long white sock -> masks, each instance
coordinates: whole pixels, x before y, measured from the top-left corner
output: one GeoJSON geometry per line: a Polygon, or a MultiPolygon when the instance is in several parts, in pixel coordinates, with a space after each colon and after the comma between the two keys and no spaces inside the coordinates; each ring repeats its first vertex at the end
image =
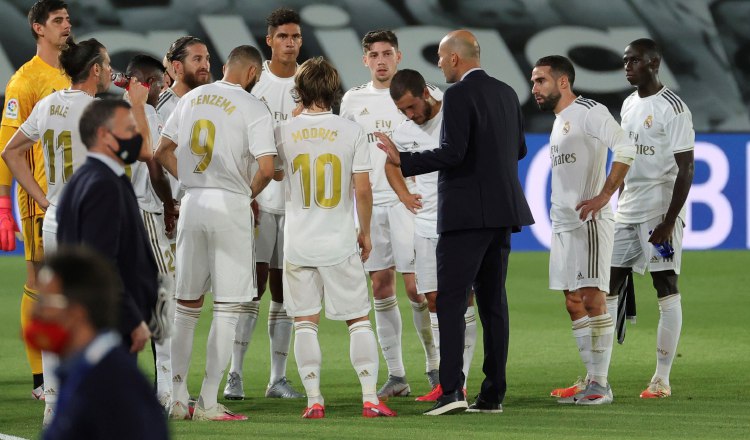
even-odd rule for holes
{"type": "Polygon", "coordinates": [[[269,385],[274,383],[282,378],[286,376],[286,364],[291,343],[291,339],[293,326],[293,319],[287,315],[282,303],[271,301],[270,303],[268,325],[268,332],[270,340],[271,362],[271,369],[269,385]]]}
{"type": "Polygon", "coordinates": [[[55,411],[59,388],[59,381],[56,372],[56,370],[59,364],[59,357],[54,353],[46,351],[41,352],[44,380],[45,413],[49,410],[53,412],[55,411]]]}
{"type": "Polygon", "coordinates": [[[405,372],[402,356],[401,338],[402,332],[402,321],[397,301],[397,296],[387,298],[374,300],[376,326],[378,338],[388,369],[389,374],[398,377],[405,377],[405,372]]]}
{"type": "Polygon", "coordinates": [[[611,358],[612,349],[614,338],[614,329],[611,316],[608,312],[598,316],[589,317],[589,323],[591,331],[591,379],[605,387],[607,383],[608,370],[611,358]]]}
{"type": "Polygon", "coordinates": [[[474,354],[476,345],[477,333],[477,325],[474,305],[469,305],[464,315],[465,323],[465,339],[463,357],[463,373],[465,377],[464,388],[467,387],[469,371],[474,354]]]}
{"type": "Polygon", "coordinates": [[[201,311],[201,308],[192,308],[177,304],[174,323],[174,332],[171,339],[170,354],[172,365],[172,386],[173,390],[172,401],[181,403],[187,408],[189,397],[187,383],[190,361],[192,353],[194,335],[195,331],[201,311]]]}
{"type": "Polygon", "coordinates": [[[426,362],[426,372],[439,368],[439,355],[436,350],[433,338],[427,300],[425,299],[420,303],[410,301],[413,313],[413,320],[416,331],[425,352],[426,362]]]}
{"type": "Polygon", "coordinates": [[[247,351],[258,320],[260,301],[252,301],[250,302],[242,303],[235,336],[234,340],[230,371],[238,374],[242,376],[245,355],[247,351]]]}
{"type": "Polygon", "coordinates": [[[233,343],[241,307],[239,303],[214,303],[213,317],[207,341],[205,373],[200,394],[200,398],[205,409],[212,408],[217,405],[217,397],[219,386],[232,353],[233,343]]]}
{"type": "MultiPolygon", "coordinates": [[[[170,337],[166,338],[160,343],[155,344],[156,380],[157,378],[157,397],[172,394],[172,374],[171,351],[171,334],[170,337]]],[[[169,297],[167,305],[167,315],[171,322],[174,322],[176,310],[176,301],[174,289],[174,273],[163,276],[160,276],[160,281],[168,291],[169,297]]]]}
{"type": "Polygon", "coordinates": [[[438,322],[437,313],[435,312],[430,312],[429,314],[431,326],[431,329],[433,337],[433,342],[435,346],[437,352],[438,358],[438,365],[440,359],[439,354],[440,356],[440,330],[438,322]]]}
{"type": "Polygon", "coordinates": [[[317,335],[318,333],[318,325],[309,321],[294,322],[295,331],[294,352],[300,378],[305,389],[309,408],[316,404],[324,405],[324,400],[320,390],[320,376],[321,372],[322,356],[317,335]]]}
{"type": "Polygon", "coordinates": [[[657,330],[657,363],[656,372],[653,379],[661,378],[666,385],[669,386],[669,378],[671,369],[679,339],[682,325],[681,295],[678,293],[659,299],[660,317],[657,330]]]}
{"type": "Polygon", "coordinates": [[[350,359],[361,384],[363,399],[363,403],[368,402],[378,404],[379,400],[376,393],[379,363],[376,340],[369,321],[360,321],[349,326],[350,342],[350,359]]]}
{"type": "Polygon", "coordinates": [[[592,357],[591,346],[592,341],[590,324],[588,315],[572,322],[572,333],[578,348],[579,355],[585,367],[588,377],[591,373],[591,361],[592,357]]]}

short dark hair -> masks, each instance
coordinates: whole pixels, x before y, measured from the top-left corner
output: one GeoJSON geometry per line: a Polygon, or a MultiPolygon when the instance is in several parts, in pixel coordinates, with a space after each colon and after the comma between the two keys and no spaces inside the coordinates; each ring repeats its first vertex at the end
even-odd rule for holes
{"type": "Polygon", "coordinates": [[[79,124],[79,128],[81,139],[88,150],[96,144],[97,132],[100,127],[106,126],[110,127],[112,119],[116,110],[122,108],[129,110],[131,108],[130,104],[123,100],[117,99],[105,99],[101,100],[95,100],[88,104],[81,116],[79,124]]]}
{"type": "Polygon", "coordinates": [[[555,78],[559,78],[562,74],[568,77],[568,81],[572,87],[575,81],[575,70],[571,61],[566,57],[558,55],[551,55],[540,58],[535,64],[535,67],[546,66],[550,67],[551,72],[555,78]]]}
{"type": "Polygon", "coordinates": [[[106,49],[104,45],[94,38],[75,43],[72,37],[69,36],[66,47],[60,52],[59,59],[61,65],[73,84],[80,83],[87,80],[89,76],[90,69],[95,63],[101,65],[103,61],[102,54],[102,49],[106,49]]]}
{"type": "Polygon", "coordinates": [[[362,47],[365,52],[369,50],[373,44],[377,42],[381,42],[390,43],[394,48],[398,49],[398,39],[394,32],[390,30],[381,29],[368,32],[362,39],[362,47]]]}
{"type": "Polygon", "coordinates": [[[248,45],[242,45],[234,48],[230,53],[227,59],[227,64],[237,61],[242,60],[246,60],[258,66],[261,66],[263,62],[261,54],[258,49],[252,46],[248,45]]]}
{"type": "Polygon", "coordinates": [[[37,23],[38,24],[44,25],[48,19],[51,12],[57,11],[63,9],[67,10],[68,6],[63,0],[38,0],[30,9],[28,15],[28,19],[32,34],[36,40],[40,36],[33,30],[33,24],[37,23]]]}
{"type": "Polygon", "coordinates": [[[47,269],[60,279],[62,287],[62,293],[69,302],[83,306],[87,313],[90,322],[96,330],[113,329],[117,327],[119,298],[122,287],[120,279],[112,264],[103,256],[84,246],[61,246],[57,251],[46,256],[42,270],[47,269]]]}
{"type": "Polygon", "coordinates": [[[268,35],[272,35],[275,29],[285,24],[294,24],[301,25],[301,19],[299,15],[295,10],[284,7],[275,9],[267,18],[266,21],[268,28],[268,35]]]}
{"type": "Polygon", "coordinates": [[[132,76],[133,71],[137,70],[145,73],[155,71],[163,74],[166,70],[161,61],[149,55],[139,54],[133,57],[129,62],[125,72],[127,76],[132,76]]]}
{"type": "Polygon", "coordinates": [[[401,99],[409,91],[413,97],[422,97],[426,84],[423,76],[418,71],[410,69],[403,69],[396,72],[391,81],[390,88],[390,96],[395,101],[401,99]]]}
{"type": "Polygon", "coordinates": [[[298,98],[306,108],[314,104],[325,109],[330,109],[337,103],[340,97],[340,87],[341,83],[338,71],[327,61],[322,57],[318,56],[307,60],[299,67],[294,78],[295,85],[294,92],[298,98]]]}
{"type": "Polygon", "coordinates": [[[631,42],[628,46],[634,46],[640,48],[643,52],[655,57],[660,58],[662,57],[662,50],[659,44],[653,40],[648,38],[640,38],[642,39],[637,39],[631,42]]]}
{"type": "Polygon", "coordinates": [[[183,62],[188,55],[187,50],[190,46],[197,44],[206,45],[203,41],[197,37],[193,36],[184,36],[179,38],[171,44],[166,55],[168,62],[176,61],[183,62]]]}

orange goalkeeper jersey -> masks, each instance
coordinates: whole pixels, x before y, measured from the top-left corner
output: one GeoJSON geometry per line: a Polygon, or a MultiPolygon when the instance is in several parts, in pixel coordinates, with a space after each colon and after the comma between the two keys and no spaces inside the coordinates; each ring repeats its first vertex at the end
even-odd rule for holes
{"type": "MultiPolygon", "coordinates": [[[[8,82],[5,93],[5,104],[3,108],[2,121],[0,128],[0,152],[4,149],[9,140],[28,117],[36,103],[53,92],[70,87],[71,83],[69,77],[61,70],[46,63],[39,56],[35,56],[18,69],[8,82]]],[[[27,154],[27,160],[36,180],[42,189],[46,191],[47,185],[41,144],[37,142],[27,154]]],[[[19,185],[18,190],[18,203],[21,219],[44,213],[19,185]]],[[[12,182],[12,176],[4,161],[0,160],[0,185],[10,186],[12,182]]]]}

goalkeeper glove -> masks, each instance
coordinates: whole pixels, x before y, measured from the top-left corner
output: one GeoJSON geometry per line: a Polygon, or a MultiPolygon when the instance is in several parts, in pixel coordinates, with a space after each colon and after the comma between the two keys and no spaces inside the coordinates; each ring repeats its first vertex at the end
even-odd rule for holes
{"type": "Polygon", "coordinates": [[[15,232],[19,231],[11,211],[12,204],[10,196],[0,196],[0,250],[5,251],[14,251],[16,247],[16,243],[15,232]]]}

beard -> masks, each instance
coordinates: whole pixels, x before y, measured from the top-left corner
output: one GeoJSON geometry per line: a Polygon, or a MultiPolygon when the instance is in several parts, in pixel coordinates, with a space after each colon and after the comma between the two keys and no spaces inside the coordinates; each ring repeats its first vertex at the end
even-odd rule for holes
{"type": "Polygon", "coordinates": [[[207,84],[210,80],[210,72],[206,81],[198,80],[197,73],[199,72],[192,72],[188,73],[187,70],[183,75],[183,81],[191,90],[200,86],[207,84]]]}
{"type": "Polygon", "coordinates": [[[561,93],[551,93],[548,97],[543,97],[545,101],[538,103],[538,107],[543,111],[552,111],[556,107],[558,103],[561,98],[561,93]]]}
{"type": "Polygon", "coordinates": [[[251,93],[252,89],[257,83],[258,80],[256,79],[252,81],[244,88],[244,90],[249,93],[251,93]]]}

